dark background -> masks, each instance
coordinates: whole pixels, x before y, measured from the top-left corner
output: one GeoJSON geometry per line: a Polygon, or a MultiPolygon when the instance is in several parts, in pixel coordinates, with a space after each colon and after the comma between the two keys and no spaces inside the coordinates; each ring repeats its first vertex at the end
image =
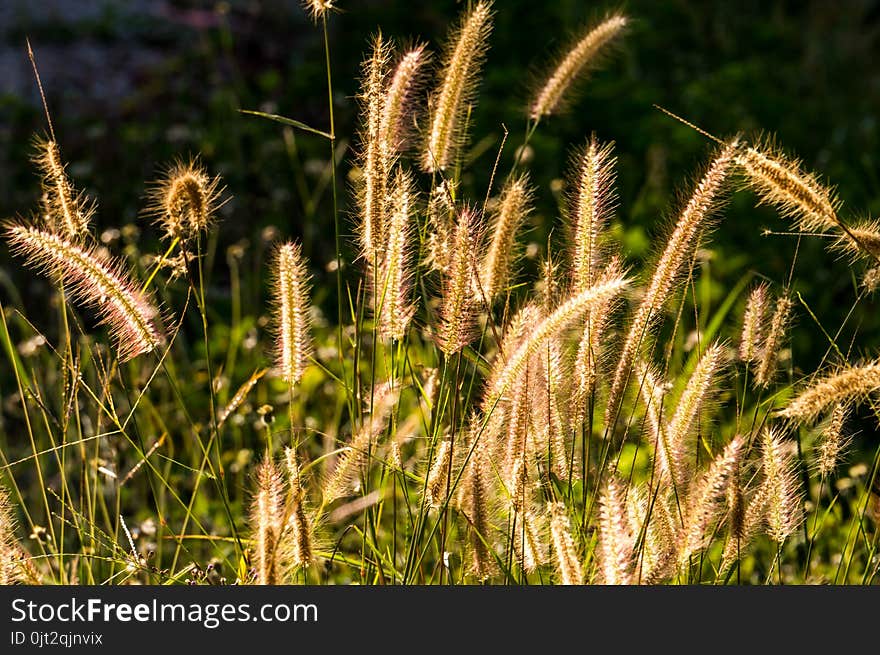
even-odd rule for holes
{"type": "MultiPolygon", "coordinates": [[[[328,127],[326,83],[321,36],[296,0],[260,0],[221,2],[73,0],[5,0],[0,6],[0,217],[25,216],[38,205],[38,181],[29,162],[32,136],[47,129],[24,47],[28,35],[36,53],[60,145],[76,183],[98,199],[97,230],[137,222],[144,231],[143,250],[156,236],[141,213],[145,186],[170,159],[200,153],[209,170],[222,175],[232,200],[223,208],[220,247],[258,242],[263,226],[276,226],[282,235],[301,238],[314,266],[326,311],[333,312],[331,275],[324,268],[333,255],[331,197],[324,193],[313,215],[307,213],[295,179],[301,173],[311,189],[327,159],[327,144],[321,137],[296,133],[296,158],[279,125],[237,113],[239,108],[259,109],[295,118],[324,130],[328,127]]],[[[775,133],[786,147],[839,188],[845,218],[875,216],[880,208],[877,169],[880,70],[877,65],[880,4],[866,1],[830,2],[712,2],[632,0],[622,7],[635,21],[622,49],[588,84],[567,115],[546,120],[535,135],[531,173],[541,190],[530,240],[543,244],[558,212],[552,181],[563,178],[571,146],[583,143],[592,131],[618,144],[620,209],[616,231],[633,262],[647,256],[677,195],[708,155],[709,141],[651,107],[657,102],[717,135],[775,133]]],[[[522,134],[532,75],[586,23],[621,5],[563,0],[547,3],[500,0],[471,144],[483,151],[464,178],[466,194],[482,199],[504,124],[511,130],[504,160],[509,163],[522,134]]],[[[362,54],[377,27],[406,43],[422,37],[436,50],[464,4],[449,0],[409,2],[343,1],[330,21],[337,134],[350,142],[356,126],[357,75],[362,54]]],[[[752,269],[780,285],[787,276],[797,240],[789,236],[763,236],[764,228],[784,231],[790,226],[745,192],[735,196],[712,243],[711,269],[715,302],[744,274],[752,269]]],[[[795,272],[797,287],[833,334],[854,300],[855,269],[824,250],[826,239],[809,239],[802,242],[795,272]]],[[[6,304],[13,287],[37,307],[48,286],[10,262],[5,248],[0,248],[0,296],[6,304]]],[[[811,319],[800,317],[797,363],[810,371],[828,345],[811,319]]],[[[860,330],[853,358],[876,351],[878,329],[875,304],[863,303],[849,325],[860,330]]],[[[257,292],[243,310],[259,314],[263,303],[257,292]]],[[[223,298],[223,272],[216,271],[214,292],[223,298]]],[[[348,150],[339,179],[345,180],[352,157],[348,150]]],[[[343,212],[350,195],[340,182],[343,212]]]]}

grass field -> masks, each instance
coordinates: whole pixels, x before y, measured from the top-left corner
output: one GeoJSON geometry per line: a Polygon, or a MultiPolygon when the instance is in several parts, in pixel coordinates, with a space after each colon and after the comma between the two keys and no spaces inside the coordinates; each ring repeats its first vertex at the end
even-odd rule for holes
{"type": "Polygon", "coordinates": [[[615,11],[599,17],[543,67],[515,125],[496,143],[473,133],[494,19],[505,7],[484,1],[467,4],[440,46],[375,34],[362,62],[357,135],[335,133],[330,2],[305,3],[324,42],[328,125],[248,110],[239,119],[271,121],[287,140],[316,139],[327,154],[316,170],[287,179],[309,198],[307,217],[334,250],[318,263],[303,255],[302,236],[267,227],[256,241],[222,246],[224,206],[237,191],[214,174],[209,156],[171,161],[144,199],[137,222],[96,230],[93,198],[80,191],[46,109],[46,128],[31,150],[43,193],[2,228],[13,261],[50,289],[48,306],[36,314],[22,291],[11,289],[0,310],[2,417],[0,424],[0,580],[31,584],[664,584],[872,584],[878,575],[880,359],[864,347],[856,318],[880,283],[880,225],[838,199],[832,184],[767,135],[713,135],[666,111],[705,141],[704,163],[676,186],[679,199],[648,238],[650,257],[635,256],[620,201],[614,142],[588,130],[572,148],[567,177],[544,188],[534,183],[535,140],[628,40],[634,18],[615,11]],[[752,269],[728,284],[715,278],[714,233],[724,231],[725,207],[734,202],[770,206],[793,259],[783,278],[752,269]],[[798,287],[800,245],[818,242],[852,284],[840,325],[815,314],[822,286],[798,287]],[[822,334],[820,364],[804,371],[796,358],[800,330],[822,334]],[[489,188],[472,190],[476,165],[489,188]],[[143,236],[152,224],[162,241],[143,236]],[[534,210],[550,203],[557,215],[534,210]],[[342,160],[354,163],[344,180],[342,160]]]}

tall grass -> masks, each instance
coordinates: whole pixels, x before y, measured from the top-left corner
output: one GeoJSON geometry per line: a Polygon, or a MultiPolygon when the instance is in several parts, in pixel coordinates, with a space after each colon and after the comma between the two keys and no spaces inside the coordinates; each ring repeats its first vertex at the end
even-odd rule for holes
{"type": "MultiPolygon", "coordinates": [[[[489,1],[465,9],[428,84],[432,56],[426,43],[398,53],[392,39],[377,34],[364,62],[351,229],[341,229],[336,206],[336,125],[325,131],[282,119],[329,141],[331,185],[336,242],[337,316],[325,316],[314,303],[321,277],[293,236],[260,244],[254,254],[269,301],[259,316],[242,315],[244,252],[227,252],[229,289],[209,285],[224,189],[199,161],[172,163],[147,200],[166,240],[159,253],[142,252],[138,239],[99,239],[90,223],[91,205],[69,176],[56,140],[37,141],[35,159],[45,199],[35,218],[7,223],[4,239],[23,264],[55,286],[47,315],[27,317],[20,302],[0,307],[0,342],[14,394],[5,399],[0,458],[0,577],[5,583],[162,583],[573,584],[874,582],[877,572],[876,492],[880,457],[852,454],[850,417],[877,419],[878,363],[846,357],[829,330],[829,355],[818,372],[801,375],[785,346],[797,338],[796,314],[816,319],[790,279],[738,284],[710,318],[691,290],[702,274],[696,262],[723,218],[725,200],[744,187],[792,221],[800,239],[819,231],[861,271],[876,258],[877,224],[848,221],[836,193],[777,146],[738,135],[719,141],[689,187],[667,233],[655,235],[656,260],[633,268],[608,228],[617,207],[614,147],[595,134],[573,155],[565,216],[547,246],[538,280],[520,263],[524,233],[537,196],[521,156],[508,171],[494,169],[484,199],[461,196],[469,129],[495,13],[489,1]],[[351,265],[342,261],[344,233],[354,234],[351,265]],[[839,466],[855,455],[851,475],[838,481],[839,466]],[[229,297],[231,314],[216,299],[229,297]]],[[[616,13],[585,32],[523,109],[527,143],[543,118],[563,110],[574,83],[631,21],[616,13]]],[[[323,31],[331,102],[329,1],[305,4],[323,31]]]]}

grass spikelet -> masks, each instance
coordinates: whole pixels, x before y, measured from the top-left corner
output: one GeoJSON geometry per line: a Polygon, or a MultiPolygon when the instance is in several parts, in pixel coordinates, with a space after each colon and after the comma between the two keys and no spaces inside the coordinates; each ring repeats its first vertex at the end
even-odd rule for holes
{"type": "Polygon", "coordinates": [[[765,524],[766,504],[767,498],[765,485],[761,485],[750,497],[742,489],[737,500],[741,503],[741,519],[733,514],[734,508],[730,502],[730,492],[728,492],[728,510],[730,514],[729,520],[730,528],[727,541],[724,548],[719,572],[725,572],[742,557],[760,530],[765,524]]]}
{"type": "Polygon", "coordinates": [[[511,507],[514,516],[513,523],[513,548],[522,569],[527,572],[531,572],[546,561],[547,555],[542,533],[543,529],[541,520],[534,508],[531,486],[525,457],[521,457],[515,463],[512,475],[512,490],[511,507]]]}
{"type": "Polygon", "coordinates": [[[843,402],[835,405],[827,425],[823,431],[817,449],[817,466],[820,476],[826,477],[834,472],[841,460],[851,440],[851,436],[845,433],[844,428],[849,412],[849,406],[843,402]]]}
{"type": "Polygon", "coordinates": [[[384,431],[398,394],[387,384],[376,385],[372,393],[372,412],[364,419],[364,423],[354,434],[349,445],[344,448],[338,457],[335,467],[323,486],[323,503],[327,504],[337,499],[352,495],[360,485],[358,477],[364,464],[368,464],[376,438],[384,431]]]}
{"type": "Polygon", "coordinates": [[[313,542],[313,527],[312,522],[305,508],[305,488],[302,482],[300,468],[296,452],[291,448],[285,448],[285,459],[287,468],[290,504],[288,523],[288,529],[290,533],[289,559],[292,566],[297,567],[306,566],[314,561],[313,542]]]}
{"type": "Polygon", "coordinates": [[[557,567],[561,583],[565,585],[580,585],[583,581],[583,573],[571,531],[571,527],[567,510],[564,504],[560,502],[554,502],[549,505],[550,521],[550,530],[557,567]]]}
{"type": "Polygon", "coordinates": [[[785,294],[778,299],[762,349],[760,358],[757,363],[754,382],[759,388],[767,388],[773,380],[776,369],[778,358],[790,320],[793,307],[793,302],[786,292],[785,294]]]}
{"type": "Polygon", "coordinates": [[[273,293],[274,319],[276,332],[275,347],[275,356],[276,366],[281,378],[290,385],[299,384],[311,353],[309,281],[306,264],[299,244],[292,242],[286,242],[277,249],[273,271],[273,293]]]}
{"type": "Polygon", "coordinates": [[[570,225],[569,253],[572,293],[578,293],[592,285],[599,274],[603,251],[600,242],[601,235],[615,209],[616,199],[614,192],[615,169],[616,159],[613,155],[613,143],[602,145],[593,134],[588,145],[577,156],[577,174],[571,184],[572,188],[568,220],[570,225]]]}
{"type": "Polygon", "coordinates": [[[568,480],[570,471],[570,458],[566,438],[570,431],[568,418],[563,409],[571,403],[566,402],[567,381],[570,377],[563,355],[562,345],[559,339],[550,338],[545,351],[536,356],[540,363],[534,391],[530,394],[533,404],[537,405],[531,412],[533,420],[539,422],[531,428],[534,435],[547,436],[539,442],[539,451],[549,458],[549,469],[555,473],[560,480],[568,480]]]}
{"type": "Polygon", "coordinates": [[[303,0],[303,5],[309,15],[313,21],[317,22],[324,19],[327,14],[335,9],[334,2],[336,0],[303,0]]]}
{"type": "Polygon", "coordinates": [[[612,14],[590,29],[558,63],[541,87],[530,107],[529,113],[532,120],[538,120],[543,116],[555,113],[559,110],[567,92],[575,81],[583,72],[597,66],[601,55],[608,45],[622,34],[628,23],[628,19],[620,14],[612,14]]]}
{"type": "Polygon", "coordinates": [[[673,467],[671,460],[670,447],[663,416],[663,398],[668,389],[669,385],[660,381],[659,374],[647,363],[641,362],[636,369],[641,381],[640,390],[642,400],[646,407],[645,423],[654,449],[653,460],[656,474],[661,481],[671,479],[673,467]]]}
{"type": "Polygon", "coordinates": [[[719,516],[727,497],[727,489],[738,467],[740,452],[744,446],[744,440],[737,435],[713,461],[707,470],[697,482],[694,489],[689,495],[689,500],[682,537],[682,544],[679,550],[679,565],[686,566],[691,556],[703,549],[709,536],[710,529],[719,516]]]}
{"type": "Polygon", "coordinates": [[[435,509],[440,508],[445,503],[449,491],[452,444],[449,439],[444,439],[439,444],[434,455],[434,460],[429,472],[426,487],[426,504],[435,509]]]}
{"type": "Polygon", "coordinates": [[[627,510],[627,489],[613,474],[608,479],[601,494],[599,502],[599,534],[600,564],[604,583],[610,585],[626,585],[632,582],[633,551],[634,541],[627,510]]]}
{"type": "Polygon", "coordinates": [[[14,516],[8,493],[4,487],[0,486],[0,585],[27,584],[39,584],[39,576],[32,564],[29,557],[21,547],[15,535],[16,522],[14,516]]]}
{"type": "Polygon", "coordinates": [[[407,51],[399,60],[391,76],[382,104],[382,110],[379,124],[378,139],[382,159],[386,170],[390,170],[398,154],[405,148],[414,129],[413,105],[417,94],[420,89],[423,76],[422,72],[430,59],[430,54],[423,43],[407,51]]]}
{"type": "Polygon", "coordinates": [[[532,193],[526,175],[522,175],[509,181],[501,193],[497,208],[493,213],[490,227],[488,233],[492,235],[488,248],[479,268],[483,293],[490,304],[507,290],[511,277],[512,267],[516,254],[516,234],[529,215],[532,193]]]}
{"type": "Polygon", "coordinates": [[[832,248],[840,252],[848,255],[854,260],[867,254],[875,260],[880,259],[880,220],[864,220],[847,228],[847,232],[841,235],[834,241],[832,248]]]}
{"type": "Polygon", "coordinates": [[[676,225],[657,264],[643,299],[636,311],[624,342],[609,392],[605,414],[607,423],[613,426],[631,371],[632,365],[644,340],[648,335],[652,323],[673,291],[676,281],[694,249],[700,236],[708,227],[713,210],[717,207],[719,199],[738,148],[738,142],[734,139],[721,149],[696,187],[682,212],[676,225]]]}
{"type": "Polygon", "coordinates": [[[745,173],[748,185],[757,193],[761,202],[775,206],[783,216],[795,219],[799,228],[805,231],[811,231],[840,228],[840,221],[837,215],[839,203],[832,190],[823,185],[815,174],[801,171],[801,161],[788,157],[769,141],[742,150],[737,159],[737,163],[745,173]]]}
{"type": "Polygon", "coordinates": [[[429,199],[427,208],[428,240],[427,255],[424,261],[425,265],[431,270],[448,274],[454,248],[454,237],[456,233],[455,206],[453,200],[454,188],[448,181],[443,181],[435,187],[429,199]]]}
{"type": "Polygon", "coordinates": [[[809,385],[790,401],[787,407],[779,411],[779,415],[798,423],[812,423],[831,406],[841,404],[855,404],[865,399],[870,394],[880,389],[880,361],[875,361],[865,365],[846,367],[809,385]]]}
{"type": "Polygon", "coordinates": [[[71,297],[75,302],[95,309],[100,322],[108,328],[120,361],[126,361],[140,354],[152,351],[162,343],[162,337],[155,323],[159,314],[148,293],[141,292],[119,262],[99,255],[95,247],[79,245],[65,237],[39,229],[15,224],[7,224],[5,232],[13,252],[24,257],[27,265],[39,271],[52,275],[60,275],[69,287],[71,297]]]}
{"type": "Polygon", "coordinates": [[[414,209],[415,194],[411,177],[402,170],[398,170],[390,197],[387,239],[379,280],[380,284],[379,293],[380,300],[377,304],[379,334],[386,339],[402,340],[415,312],[412,296],[410,280],[412,275],[412,217],[414,209]]]}
{"type": "Polygon", "coordinates": [[[149,192],[148,212],[154,216],[169,238],[177,238],[185,240],[199,233],[207,230],[214,220],[215,213],[220,205],[220,197],[223,191],[219,177],[211,177],[197,159],[193,159],[188,162],[178,161],[173,163],[149,192]]]}
{"type": "Polygon", "coordinates": [[[257,488],[250,515],[250,522],[258,585],[274,585],[280,581],[280,570],[279,543],[283,526],[284,502],[282,475],[268,453],[257,467],[256,476],[257,488]]]}
{"type": "Polygon", "coordinates": [[[667,437],[669,452],[669,462],[676,488],[683,489],[689,478],[687,470],[694,459],[695,445],[692,439],[702,405],[708,397],[723,359],[723,351],[720,344],[715,343],[706,349],[690,377],[678,401],[676,410],[668,424],[667,437]]]}
{"type": "MultiPolygon", "coordinates": [[[[595,304],[589,311],[579,341],[574,364],[575,385],[572,397],[572,415],[575,425],[582,425],[586,419],[587,405],[596,387],[597,380],[607,364],[608,346],[607,331],[615,308],[621,301],[620,296],[609,296],[595,304]]],[[[613,256],[602,272],[602,279],[610,279],[623,276],[625,271],[619,258],[613,256]]]]}
{"type": "Polygon", "coordinates": [[[247,381],[241,385],[227,405],[218,412],[218,428],[223,425],[228,418],[238,409],[256,384],[265,374],[267,370],[263,369],[254,372],[247,381]]]}
{"type": "Polygon", "coordinates": [[[752,289],[748,299],[743,319],[743,326],[739,348],[739,356],[742,361],[748,363],[756,362],[765,340],[765,326],[768,310],[768,286],[763,282],[752,289]]]}
{"type": "Polygon", "coordinates": [[[454,355],[471,342],[474,336],[476,327],[476,304],[472,293],[475,261],[480,240],[476,228],[476,216],[472,209],[464,208],[460,215],[454,231],[448,271],[444,279],[440,310],[440,322],[437,333],[438,345],[447,357],[454,355]]]}
{"type": "Polygon", "coordinates": [[[426,172],[444,171],[455,161],[457,153],[466,140],[465,119],[475,102],[476,89],[487,49],[492,26],[492,3],[484,0],[477,3],[463,19],[451,38],[444,59],[441,83],[431,100],[429,129],[421,164],[426,172]]]}
{"type": "Polygon", "coordinates": [[[778,429],[770,429],[764,430],[761,450],[766,502],[766,514],[767,534],[775,541],[781,544],[796,531],[803,519],[803,512],[796,457],[778,429]]]}
{"type": "Polygon", "coordinates": [[[471,556],[470,573],[483,582],[497,572],[497,564],[489,544],[491,526],[489,518],[489,513],[491,464],[484,440],[485,435],[478,435],[479,423],[472,420],[471,439],[479,439],[473,447],[473,451],[462,480],[461,499],[461,508],[469,524],[468,535],[468,543],[471,556]]]}
{"type": "Polygon", "coordinates": [[[362,90],[360,95],[362,128],[360,139],[359,163],[362,170],[358,180],[357,198],[358,202],[358,232],[361,257],[365,263],[369,277],[373,276],[382,260],[382,248],[385,243],[386,219],[386,192],[389,174],[388,162],[382,153],[381,126],[388,68],[391,51],[389,42],[379,34],[373,41],[371,55],[363,64],[362,90]]]}
{"type": "Polygon", "coordinates": [[[68,177],[57,141],[40,139],[36,143],[36,152],[34,160],[42,175],[42,185],[46,206],[47,218],[52,231],[69,239],[76,240],[87,232],[94,207],[83,194],[76,190],[68,177]]]}
{"type": "Polygon", "coordinates": [[[541,348],[546,346],[549,339],[560,335],[579,317],[583,316],[589,308],[619,293],[627,286],[628,282],[625,278],[616,277],[603,281],[579,294],[573,296],[563,303],[551,314],[537,324],[526,339],[510,354],[506,364],[494,380],[490,389],[490,397],[500,397],[519,374],[528,362],[541,348]]]}

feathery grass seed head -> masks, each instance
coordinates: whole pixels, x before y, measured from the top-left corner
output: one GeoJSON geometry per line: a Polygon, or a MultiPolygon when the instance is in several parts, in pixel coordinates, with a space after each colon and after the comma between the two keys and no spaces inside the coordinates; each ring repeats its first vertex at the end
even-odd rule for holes
{"type": "Polygon", "coordinates": [[[563,102],[566,93],[581,73],[597,66],[600,60],[600,56],[610,43],[619,37],[624,31],[629,21],[626,17],[620,14],[612,14],[590,29],[567,53],[548,76],[530,106],[529,115],[532,120],[538,120],[543,116],[558,112],[563,102]]]}
{"type": "Polygon", "coordinates": [[[188,162],[178,161],[173,163],[149,192],[149,211],[164,229],[168,237],[184,240],[208,229],[214,220],[215,214],[220,205],[220,197],[224,191],[219,177],[211,177],[201,163],[195,158],[188,162]]]}
{"type": "Polygon", "coordinates": [[[69,287],[71,300],[95,309],[100,322],[108,327],[120,361],[126,361],[140,354],[152,351],[162,343],[163,339],[156,325],[159,312],[148,293],[141,291],[119,262],[98,254],[98,250],[93,246],[80,245],[63,236],[36,228],[9,223],[4,231],[14,253],[23,256],[28,266],[51,275],[59,275],[69,287]]]}
{"type": "Polygon", "coordinates": [[[645,294],[636,311],[624,342],[608,395],[605,414],[607,423],[614,423],[631,371],[632,366],[656,316],[670,296],[677,280],[694,250],[700,237],[711,225],[710,221],[713,211],[717,208],[739,146],[738,139],[733,139],[722,147],[697,185],[680,215],[677,223],[656,266],[645,294]]]}
{"type": "Polygon", "coordinates": [[[466,141],[465,124],[469,112],[475,103],[477,86],[485,56],[492,27],[492,1],[480,0],[463,19],[451,37],[444,60],[441,83],[431,99],[429,128],[421,164],[426,172],[444,171],[455,161],[458,151],[466,141]]]}
{"type": "Polygon", "coordinates": [[[76,240],[87,232],[94,207],[84,194],[76,190],[68,177],[65,165],[62,160],[58,144],[53,140],[37,139],[36,144],[36,152],[34,160],[41,174],[47,220],[52,231],[69,239],[76,240]]]}
{"type": "Polygon", "coordinates": [[[831,406],[843,403],[854,404],[861,402],[872,393],[880,390],[880,359],[861,366],[849,366],[816,381],[809,385],[790,401],[787,407],[779,411],[779,415],[798,423],[812,423],[831,406]]]}
{"type": "Polygon", "coordinates": [[[517,233],[529,214],[532,194],[526,174],[510,180],[502,191],[497,207],[493,213],[491,226],[488,232],[492,235],[485,255],[480,266],[480,272],[482,291],[489,303],[507,291],[511,277],[513,263],[517,254],[516,241],[517,233]]]}
{"type": "Polygon", "coordinates": [[[273,299],[276,335],[275,354],[276,366],[282,379],[289,384],[294,385],[300,382],[312,351],[310,328],[309,278],[300,245],[293,242],[286,242],[277,249],[273,271],[273,299]]]}
{"type": "Polygon", "coordinates": [[[749,296],[743,318],[743,326],[739,349],[739,358],[746,363],[752,363],[756,361],[764,343],[765,337],[765,326],[768,310],[768,287],[766,283],[761,283],[752,289],[749,296]]]}

